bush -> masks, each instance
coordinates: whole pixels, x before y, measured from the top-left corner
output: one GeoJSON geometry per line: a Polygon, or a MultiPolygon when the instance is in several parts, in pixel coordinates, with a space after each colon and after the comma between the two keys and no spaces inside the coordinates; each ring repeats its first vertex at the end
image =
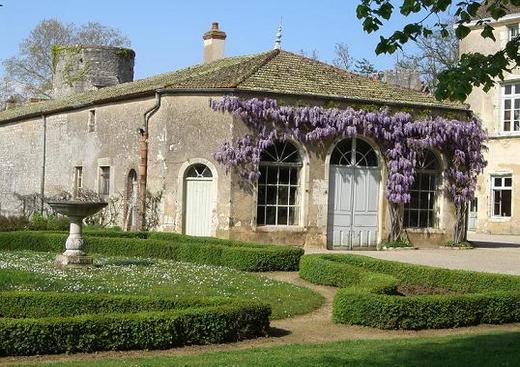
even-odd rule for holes
{"type": "MultiPolygon", "coordinates": [[[[197,239],[179,235],[179,239],[164,240],[109,236],[101,237],[92,236],[87,230],[85,237],[85,248],[87,252],[102,254],[110,256],[130,256],[158,258],[212,265],[226,266],[245,271],[286,271],[297,270],[300,257],[303,255],[303,249],[289,246],[263,245],[251,245],[216,239],[208,239],[197,242],[197,239]]],[[[0,233],[0,249],[9,250],[28,250],[54,252],[62,252],[67,235],[63,233],[52,233],[23,231],[21,232],[8,232],[0,233]]],[[[121,232],[138,236],[140,232],[121,232]]],[[[104,232],[106,233],[119,233],[120,232],[104,232]]]]}
{"type": "Polygon", "coordinates": [[[1,303],[1,314],[11,318],[0,318],[0,355],[20,355],[51,354],[71,352],[88,352],[108,350],[150,349],[163,349],[185,345],[230,342],[265,335],[269,325],[270,306],[258,303],[219,298],[191,299],[173,299],[144,297],[77,294],[7,292],[0,295],[1,303]]]}
{"type": "Polygon", "coordinates": [[[30,219],[24,216],[12,216],[8,217],[0,216],[0,232],[7,231],[32,230],[40,230],[63,231],[68,229],[70,221],[65,217],[56,215],[42,216],[41,214],[35,213],[30,219]]]}
{"type": "Polygon", "coordinates": [[[514,276],[442,269],[381,260],[355,255],[304,255],[300,263],[300,276],[314,283],[342,287],[336,294],[333,303],[333,321],[340,323],[361,325],[387,329],[421,329],[459,327],[486,323],[497,324],[520,321],[520,277],[514,276]],[[451,292],[447,294],[404,296],[397,294],[397,286],[402,284],[415,285],[427,287],[442,287],[451,292]]]}
{"type": "Polygon", "coordinates": [[[8,217],[4,216],[0,216],[0,231],[12,231],[28,229],[30,223],[28,218],[23,216],[12,216],[8,217]]]}

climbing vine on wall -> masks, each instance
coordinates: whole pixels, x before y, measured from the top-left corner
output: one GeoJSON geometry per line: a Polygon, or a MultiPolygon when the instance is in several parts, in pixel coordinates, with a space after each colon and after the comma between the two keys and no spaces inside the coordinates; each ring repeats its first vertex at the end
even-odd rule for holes
{"type": "Polygon", "coordinates": [[[252,182],[256,181],[260,174],[258,165],[262,151],[276,142],[292,139],[305,143],[329,141],[340,137],[349,138],[360,135],[373,139],[379,146],[384,157],[388,173],[385,194],[390,204],[392,228],[389,240],[394,241],[402,238],[402,219],[399,206],[410,201],[410,190],[414,181],[417,156],[423,149],[436,149],[443,153],[447,161],[447,167],[444,173],[447,189],[457,209],[454,240],[457,244],[464,239],[464,228],[467,202],[474,197],[477,177],[486,165],[483,155],[485,148],[486,134],[477,118],[473,117],[468,121],[447,119],[440,117],[415,121],[411,114],[403,112],[391,113],[386,109],[371,111],[317,107],[279,106],[275,99],[252,99],[242,100],[237,97],[228,96],[218,100],[211,100],[210,105],[216,111],[231,113],[242,119],[254,133],[230,142],[224,142],[219,150],[215,154],[215,159],[229,170],[234,170],[242,177],[252,182]]]}

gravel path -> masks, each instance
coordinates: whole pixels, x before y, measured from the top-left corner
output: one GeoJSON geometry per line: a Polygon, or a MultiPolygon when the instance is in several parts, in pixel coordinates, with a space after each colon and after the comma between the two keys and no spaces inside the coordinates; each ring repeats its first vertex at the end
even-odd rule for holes
{"type": "Polygon", "coordinates": [[[271,321],[271,331],[269,337],[261,338],[234,343],[215,345],[185,347],[167,350],[151,351],[103,352],[88,354],[82,354],[47,356],[15,357],[6,357],[0,358],[0,365],[20,365],[20,363],[63,361],[83,361],[103,359],[131,358],[145,356],[161,356],[190,355],[211,352],[256,348],[287,344],[320,343],[334,341],[362,339],[385,339],[409,337],[444,336],[449,335],[475,333],[483,333],[493,331],[520,331],[520,323],[503,325],[483,325],[452,329],[411,331],[397,330],[382,330],[365,327],[341,325],[332,323],[332,301],[337,288],[315,285],[300,279],[297,272],[275,272],[263,274],[274,279],[310,288],[321,294],[325,300],[323,306],[311,313],[282,320],[271,321]]]}
{"type": "Polygon", "coordinates": [[[511,274],[520,275],[520,247],[503,247],[497,248],[490,247],[486,248],[477,248],[469,250],[433,249],[409,250],[387,251],[365,251],[349,252],[381,259],[399,261],[408,263],[419,264],[452,269],[460,269],[496,273],[511,274]]]}

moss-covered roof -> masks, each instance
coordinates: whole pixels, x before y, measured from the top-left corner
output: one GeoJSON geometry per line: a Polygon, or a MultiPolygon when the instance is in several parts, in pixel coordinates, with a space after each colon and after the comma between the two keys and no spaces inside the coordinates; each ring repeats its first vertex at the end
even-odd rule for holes
{"type": "Polygon", "coordinates": [[[247,91],[345,98],[371,102],[407,104],[444,108],[460,109],[465,107],[459,104],[448,104],[439,102],[431,95],[392,85],[373,79],[360,76],[308,58],[285,51],[274,50],[255,55],[225,58],[209,64],[203,64],[131,82],[73,95],[68,97],[29,104],[0,112],[0,122],[21,119],[39,115],[59,112],[118,99],[127,99],[166,88],[187,91],[207,90],[225,88],[232,88],[238,91],[247,91]]]}

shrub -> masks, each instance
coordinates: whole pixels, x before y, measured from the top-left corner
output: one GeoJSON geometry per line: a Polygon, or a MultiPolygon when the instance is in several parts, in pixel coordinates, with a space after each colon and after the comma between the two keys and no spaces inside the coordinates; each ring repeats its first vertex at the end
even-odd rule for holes
{"type": "Polygon", "coordinates": [[[375,259],[363,256],[349,255],[304,255],[300,263],[300,276],[314,283],[342,287],[336,294],[333,303],[333,321],[340,323],[361,325],[387,329],[419,329],[456,327],[488,323],[496,324],[520,321],[520,277],[514,276],[442,269],[375,259]],[[442,287],[454,293],[434,295],[401,296],[396,293],[399,284],[419,285],[426,287],[442,287]]]}
{"type": "MultiPolygon", "coordinates": [[[[213,239],[197,242],[196,238],[190,241],[179,235],[179,240],[164,240],[109,236],[101,237],[92,236],[87,232],[85,238],[85,248],[87,252],[96,253],[112,256],[130,256],[158,258],[213,265],[226,266],[245,271],[284,271],[297,270],[300,257],[303,255],[303,249],[289,246],[261,245],[249,245],[242,243],[234,243],[223,240],[213,239]]],[[[57,252],[62,252],[67,235],[63,233],[52,233],[23,231],[21,232],[8,232],[0,233],[0,249],[9,250],[27,250],[57,252]]],[[[120,232],[124,233],[134,233],[137,237],[141,232],[120,232]]]]}
{"type": "Polygon", "coordinates": [[[12,231],[28,229],[30,223],[28,218],[24,216],[10,216],[8,217],[4,216],[0,216],[0,231],[12,231]]]}
{"type": "Polygon", "coordinates": [[[109,350],[150,349],[163,349],[185,345],[230,342],[265,335],[269,324],[270,307],[260,303],[218,298],[191,299],[173,299],[146,297],[75,294],[6,292],[0,295],[2,315],[10,318],[0,318],[0,355],[21,355],[50,354],[70,352],[88,352],[109,350]]]}

